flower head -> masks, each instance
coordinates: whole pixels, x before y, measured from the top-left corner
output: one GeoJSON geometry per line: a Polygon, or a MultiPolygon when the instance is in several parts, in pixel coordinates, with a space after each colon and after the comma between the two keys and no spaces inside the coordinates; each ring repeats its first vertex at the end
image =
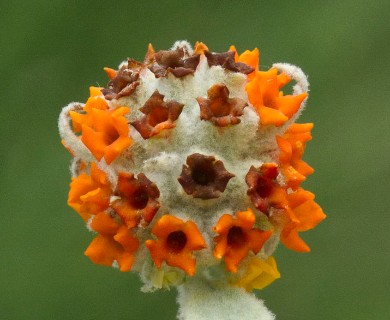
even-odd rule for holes
{"type": "Polygon", "coordinates": [[[85,253],[94,263],[117,267],[121,270],[139,272],[144,291],[177,286],[182,310],[179,315],[184,319],[189,310],[214,318],[242,318],[241,308],[254,313],[249,317],[258,318],[264,311],[269,320],[273,318],[253,296],[245,292],[263,288],[280,277],[273,255],[279,241],[293,251],[306,252],[310,250],[300,235],[316,226],[325,216],[311,193],[300,187],[313,170],[303,159],[306,143],[310,140],[312,124],[295,124],[305,106],[308,96],[307,76],[297,67],[283,63],[275,64],[267,70],[260,70],[258,48],[238,53],[234,46],[223,52],[215,52],[203,43],[196,43],[194,50],[187,41],[177,41],[170,50],[156,50],[150,44],[142,63],[128,58],[117,69],[105,68],[109,81],[106,88],[91,87],[87,103],[71,103],[62,110],[59,120],[59,128],[63,145],[72,153],[72,179],[68,202],[81,216],[95,236],[85,253]],[[215,313],[212,306],[224,303],[223,312],[215,313]],[[282,91],[289,82],[294,82],[291,93],[282,91]]]}

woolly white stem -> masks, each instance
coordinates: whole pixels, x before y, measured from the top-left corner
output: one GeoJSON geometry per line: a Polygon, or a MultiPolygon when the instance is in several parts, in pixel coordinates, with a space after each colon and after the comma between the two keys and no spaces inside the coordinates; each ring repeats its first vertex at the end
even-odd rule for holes
{"type": "Polygon", "coordinates": [[[208,320],[212,319],[239,320],[243,319],[248,320],[272,320],[276,318],[264,305],[262,300],[257,299],[254,294],[247,293],[244,289],[223,284],[215,284],[200,277],[194,277],[189,280],[178,288],[178,301],[179,307],[178,320],[208,320]]]}
{"type": "Polygon", "coordinates": [[[94,159],[91,153],[81,141],[77,135],[75,135],[70,125],[70,118],[69,111],[79,111],[83,109],[83,104],[74,102],[63,108],[60,114],[58,123],[59,131],[61,137],[65,143],[65,145],[69,147],[75,154],[77,158],[81,158],[85,161],[91,161],[94,159]]]}
{"type": "Polygon", "coordinates": [[[309,81],[308,83],[307,77],[299,67],[286,63],[277,63],[273,64],[273,68],[275,68],[282,73],[284,73],[291,77],[296,83],[293,88],[293,94],[296,95],[309,91],[309,81]]]}

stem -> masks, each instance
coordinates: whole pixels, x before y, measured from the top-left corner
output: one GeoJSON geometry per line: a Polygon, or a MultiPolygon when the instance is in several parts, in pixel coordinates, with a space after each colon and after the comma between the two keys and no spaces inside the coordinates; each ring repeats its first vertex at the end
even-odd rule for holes
{"type": "Polygon", "coordinates": [[[178,288],[178,301],[179,307],[178,320],[207,320],[212,319],[235,320],[272,320],[276,318],[264,305],[262,300],[257,299],[254,294],[248,293],[244,289],[225,284],[223,285],[212,282],[198,276],[190,279],[178,288]]]}

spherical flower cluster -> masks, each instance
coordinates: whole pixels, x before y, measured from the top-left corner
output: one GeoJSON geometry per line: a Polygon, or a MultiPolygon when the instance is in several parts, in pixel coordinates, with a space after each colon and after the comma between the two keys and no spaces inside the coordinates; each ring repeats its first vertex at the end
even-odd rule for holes
{"type": "MultiPolygon", "coordinates": [[[[307,101],[308,83],[306,77],[299,68],[288,64],[276,64],[267,71],[259,71],[259,49],[238,54],[234,47],[223,53],[211,52],[204,43],[196,43],[194,50],[186,41],[177,41],[170,50],[155,51],[150,44],[143,62],[128,59],[120,64],[118,70],[104,68],[110,80],[106,88],[90,87],[90,96],[85,104],[74,102],[63,108],[58,122],[63,144],[74,155],[71,167],[72,175],[68,203],[78,213],[95,236],[85,253],[94,263],[117,267],[122,271],[135,271],[139,273],[146,291],[178,286],[185,302],[185,286],[195,282],[228,287],[240,287],[246,290],[261,289],[280,277],[273,254],[279,241],[292,250],[306,252],[310,250],[299,234],[316,226],[325,216],[310,192],[303,189],[301,184],[314,170],[302,160],[306,142],[311,140],[312,123],[295,124],[307,101]],[[292,94],[285,94],[281,89],[293,79],[295,83],[292,94]]],[[[181,319],[190,319],[182,309],[180,315],[181,319]]]]}

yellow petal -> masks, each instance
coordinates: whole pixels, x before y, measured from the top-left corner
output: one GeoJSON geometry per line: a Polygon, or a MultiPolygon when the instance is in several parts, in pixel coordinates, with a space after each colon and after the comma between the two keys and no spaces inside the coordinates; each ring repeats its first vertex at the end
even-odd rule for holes
{"type": "Polygon", "coordinates": [[[275,259],[272,256],[265,260],[255,257],[249,264],[245,272],[244,276],[237,281],[236,285],[243,287],[248,291],[252,291],[254,289],[263,289],[277,279],[280,278],[280,274],[277,268],[275,259]]]}

